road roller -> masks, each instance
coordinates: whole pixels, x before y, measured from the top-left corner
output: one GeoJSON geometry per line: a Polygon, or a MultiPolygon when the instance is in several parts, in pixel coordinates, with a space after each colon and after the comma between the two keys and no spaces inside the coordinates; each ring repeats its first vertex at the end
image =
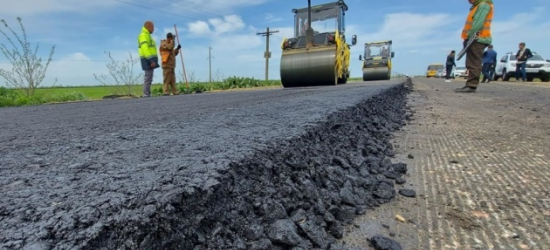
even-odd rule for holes
{"type": "Polygon", "coordinates": [[[280,75],[282,84],[285,88],[298,87],[345,84],[350,75],[349,67],[350,61],[350,46],[356,45],[357,39],[356,35],[352,35],[352,41],[351,45],[346,42],[344,17],[348,7],[343,0],[319,5],[311,6],[311,0],[308,0],[308,4],[307,8],[293,9],[294,17],[294,36],[290,38],[284,38],[281,46],[282,52],[280,70],[280,75]]]}
{"type": "Polygon", "coordinates": [[[392,50],[392,40],[385,40],[387,41],[382,41],[365,43],[365,51],[364,56],[359,55],[359,60],[363,61],[363,65],[362,69],[363,73],[363,81],[383,80],[387,80],[391,79],[392,65],[391,61],[394,56],[394,52],[392,50]]]}

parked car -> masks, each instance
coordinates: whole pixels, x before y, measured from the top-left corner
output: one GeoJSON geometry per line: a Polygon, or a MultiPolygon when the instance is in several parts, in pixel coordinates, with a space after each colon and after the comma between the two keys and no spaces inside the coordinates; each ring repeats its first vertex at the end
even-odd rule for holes
{"type": "Polygon", "coordinates": [[[426,74],[426,78],[435,77],[437,77],[437,70],[442,70],[444,69],[444,65],[439,63],[433,63],[435,64],[430,64],[427,69],[426,74]]]}
{"type": "MultiPolygon", "coordinates": [[[[528,81],[533,81],[534,78],[540,78],[544,82],[550,82],[550,63],[541,56],[535,52],[532,51],[533,57],[529,58],[527,62],[526,68],[527,78],[528,81]]],[[[510,78],[515,76],[516,64],[517,60],[514,53],[509,52],[498,62],[495,71],[494,80],[498,80],[501,77],[503,81],[508,81],[510,78]]]]}
{"type": "MultiPolygon", "coordinates": [[[[446,69],[440,69],[436,71],[436,76],[434,77],[439,78],[445,78],[446,76],[446,69]]],[[[454,79],[455,79],[454,73],[454,69],[451,73],[451,78],[454,79]]]]}
{"type": "Polygon", "coordinates": [[[457,77],[462,77],[467,78],[467,71],[466,67],[461,66],[457,66],[455,70],[454,71],[454,76],[457,77]]]}

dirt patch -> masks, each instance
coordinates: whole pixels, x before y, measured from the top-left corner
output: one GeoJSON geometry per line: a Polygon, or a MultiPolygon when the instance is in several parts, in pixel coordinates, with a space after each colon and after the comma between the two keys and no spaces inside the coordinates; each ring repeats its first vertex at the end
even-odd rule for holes
{"type": "Polygon", "coordinates": [[[474,230],[479,229],[481,228],[481,224],[477,221],[475,216],[471,213],[466,212],[457,208],[453,208],[446,212],[446,219],[453,221],[457,225],[462,228],[468,230],[474,230]]]}
{"type": "Polygon", "coordinates": [[[108,95],[101,98],[104,99],[128,99],[139,98],[138,96],[130,95],[108,95]]]}

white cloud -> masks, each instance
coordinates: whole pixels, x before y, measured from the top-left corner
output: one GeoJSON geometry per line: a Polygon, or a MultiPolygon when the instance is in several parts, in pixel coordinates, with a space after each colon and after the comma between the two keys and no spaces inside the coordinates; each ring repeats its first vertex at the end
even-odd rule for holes
{"type": "Polygon", "coordinates": [[[265,20],[270,23],[273,22],[278,22],[284,20],[280,17],[275,17],[273,14],[267,13],[265,17],[265,20]]]}
{"type": "Polygon", "coordinates": [[[245,26],[245,25],[241,17],[236,15],[228,15],[230,16],[225,16],[223,20],[218,18],[210,19],[209,22],[214,28],[214,32],[217,34],[229,33],[230,32],[242,30],[245,26]]]}
{"type": "Polygon", "coordinates": [[[0,14],[17,15],[24,16],[52,12],[88,12],[93,9],[102,8],[110,8],[121,3],[111,0],[78,1],[76,5],[74,0],[18,0],[16,1],[3,1],[0,10],[0,14]]]}
{"type": "Polygon", "coordinates": [[[209,35],[211,32],[210,28],[208,23],[204,21],[197,21],[188,24],[188,29],[190,33],[198,36],[202,36],[209,35]]]}
{"type": "Polygon", "coordinates": [[[210,19],[206,22],[201,20],[194,22],[188,23],[188,29],[191,34],[195,36],[207,36],[218,35],[226,33],[230,33],[243,30],[246,26],[244,22],[240,16],[234,15],[223,16],[223,19],[219,18],[214,18],[210,19]]]}
{"type": "Polygon", "coordinates": [[[404,48],[411,48],[432,43],[437,43],[449,36],[449,32],[445,30],[449,24],[452,24],[457,18],[449,14],[428,14],[406,13],[393,13],[385,16],[383,25],[379,28],[377,32],[364,34],[363,32],[364,28],[354,25],[348,25],[346,32],[348,35],[353,34],[358,34],[359,40],[367,42],[365,38],[369,41],[384,40],[394,40],[395,47],[404,48]]]}
{"type": "Polygon", "coordinates": [[[185,13],[198,14],[205,15],[221,15],[231,13],[237,8],[260,5],[273,0],[177,0],[172,3],[172,9],[176,11],[185,11],[185,13]]]}
{"type": "Polygon", "coordinates": [[[90,58],[83,53],[81,52],[75,52],[77,53],[72,53],[65,56],[60,59],[60,60],[65,61],[90,61],[90,58]]]}

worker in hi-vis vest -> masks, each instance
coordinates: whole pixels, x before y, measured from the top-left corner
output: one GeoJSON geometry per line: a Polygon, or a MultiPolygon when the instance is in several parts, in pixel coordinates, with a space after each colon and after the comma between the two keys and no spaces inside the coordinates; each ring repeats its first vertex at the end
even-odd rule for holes
{"type": "Polygon", "coordinates": [[[154,23],[151,21],[146,21],[139,35],[138,40],[139,50],[138,48],[142,68],[144,72],[143,97],[151,97],[151,86],[153,78],[154,69],[159,68],[156,43],[151,35],[154,31],[154,23]]]}
{"type": "Polygon", "coordinates": [[[465,47],[469,39],[477,37],[477,38],[466,51],[466,67],[468,71],[468,75],[466,83],[464,87],[454,91],[467,93],[476,91],[480,81],[480,77],[482,69],[482,59],[484,50],[487,46],[492,44],[491,29],[491,25],[493,18],[493,0],[468,0],[472,5],[461,35],[464,42],[465,47]]]}
{"type": "Polygon", "coordinates": [[[163,95],[170,95],[170,89],[173,95],[178,95],[176,84],[175,70],[176,62],[176,57],[179,53],[182,45],[175,46],[174,37],[172,33],[167,33],[166,40],[161,40],[161,44],[159,49],[161,57],[163,74],[163,95]]]}

